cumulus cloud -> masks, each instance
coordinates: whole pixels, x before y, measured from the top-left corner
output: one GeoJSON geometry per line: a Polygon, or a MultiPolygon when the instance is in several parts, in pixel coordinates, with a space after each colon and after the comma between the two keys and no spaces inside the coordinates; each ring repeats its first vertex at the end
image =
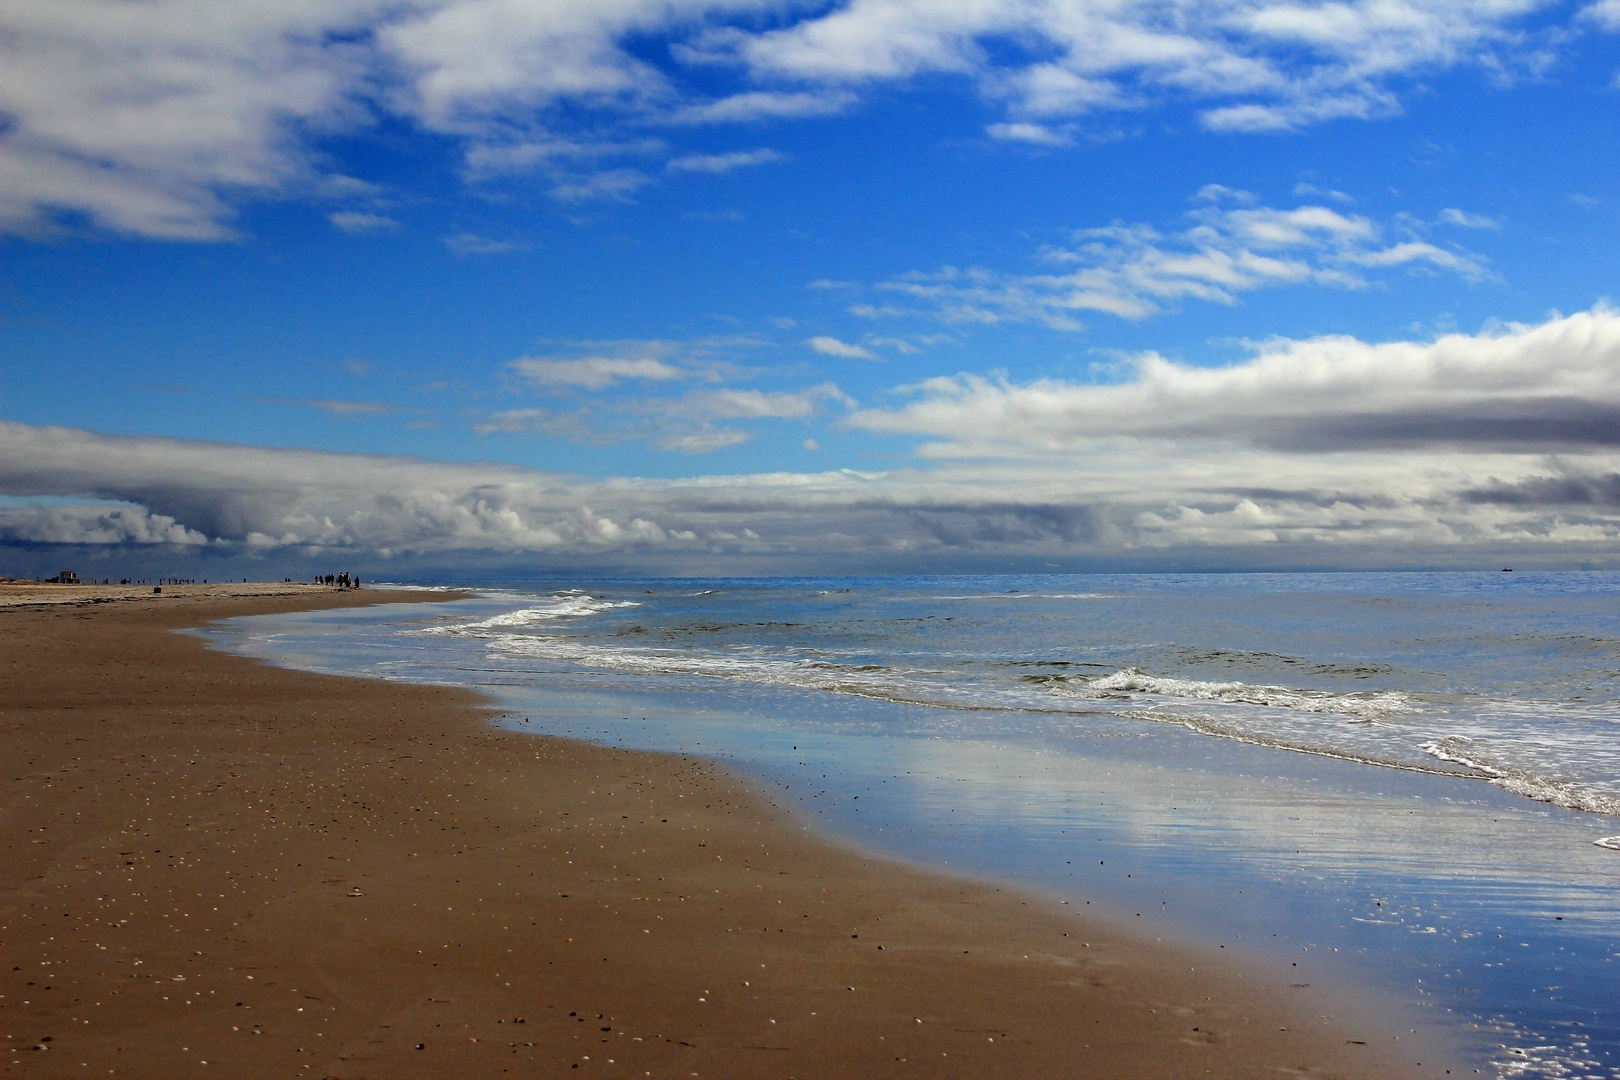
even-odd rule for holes
{"type": "Polygon", "coordinates": [[[143,507],[135,505],[79,504],[35,505],[0,506],[0,541],[12,543],[90,545],[155,545],[200,546],[208,543],[208,538],[164,515],[150,513],[143,507]]]}
{"type": "MultiPolygon", "coordinates": [[[[989,131],[994,139],[1059,142],[1072,119],[1100,111],[1189,102],[1212,131],[1291,129],[1334,118],[1383,116],[1398,111],[1406,82],[1459,64],[1504,71],[1548,46],[1534,21],[1546,0],[1388,0],[1307,6],[1287,0],[1202,0],[1181,5],[1169,19],[1158,0],[1128,0],[1106,5],[1015,0],[857,0],[790,10],[768,0],[297,0],[274,4],[11,0],[0,22],[0,230],[43,234],[81,216],[112,231],[193,242],[229,238],[234,208],[244,199],[295,195],[338,200],[360,196],[365,182],[327,175],[316,141],[385,120],[458,142],[471,182],[540,170],[560,200],[624,199],[653,179],[641,167],[601,165],[606,158],[662,150],[601,135],[632,123],[680,126],[827,116],[854,107],[863,88],[932,74],[956,78],[1007,112],[989,131]],[[736,93],[713,99],[697,89],[704,66],[729,65],[740,83],[736,93]],[[646,41],[667,43],[669,61],[652,61],[646,41]]],[[[1606,28],[1616,24],[1612,0],[1599,0],[1573,17],[1606,28]]]]}
{"type": "MultiPolygon", "coordinates": [[[[947,267],[933,272],[913,272],[878,285],[954,323],[1040,322],[1062,330],[1080,329],[1079,314],[1093,311],[1127,319],[1144,319],[1184,300],[1232,304],[1245,292],[1307,283],[1334,288],[1365,288],[1369,283],[1368,271],[1396,268],[1456,274],[1468,280],[1485,280],[1491,274],[1483,259],[1464,250],[1441,247],[1415,236],[1390,239],[1389,229],[1367,217],[1313,204],[1284,209],[1256,205],[1252,195],[1212,185],[1196,196],[1204,204],[1188,212],[1188,226],[1167,233],[1147,223],[1120,223],[1074,232],[1070,244],[1050,247],[1040,254],[1052,269],[1045,273],[1017,275],[980,268],[947,267]]],[[[859,313],[879,316],[881,309],[868,308],[859,313]]]]}

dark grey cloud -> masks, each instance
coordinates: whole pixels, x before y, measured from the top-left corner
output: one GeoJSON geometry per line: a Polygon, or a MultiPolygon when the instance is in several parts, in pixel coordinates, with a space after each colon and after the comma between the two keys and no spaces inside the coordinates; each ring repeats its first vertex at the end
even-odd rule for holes
{"type": "Polygon", "coordinates": [[[1459,493],[1459,498],[1466,503],[1524,507],[1620,507],[1620,473],[1610,473],[1599,476],[1536,476],[1510,483],[1494,479],[1480,486],[1466,489],[1459,493]]]}

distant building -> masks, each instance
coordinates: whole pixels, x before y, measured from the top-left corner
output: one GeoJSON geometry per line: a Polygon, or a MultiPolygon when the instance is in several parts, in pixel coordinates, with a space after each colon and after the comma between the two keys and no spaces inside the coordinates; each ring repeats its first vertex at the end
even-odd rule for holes
{"type": "Polygon", "coordinates": [[[47,580],[47,583],[74,584],[78,584],[79,580],[76,572],[69,570],[64,570],[55,577],[47,580]]]}

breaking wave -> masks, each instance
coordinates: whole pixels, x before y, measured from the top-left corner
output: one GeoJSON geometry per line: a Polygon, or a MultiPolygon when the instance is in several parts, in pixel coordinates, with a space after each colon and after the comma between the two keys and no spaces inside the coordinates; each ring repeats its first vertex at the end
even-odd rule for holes
{"type": "Polygon", "coordinates": [[[580,591],[553,595],[546,602],[478,621],[431,626],[415,631],[422,634],[451,634],[498,638],[511,631],[543,624],[562,619],[583,617],[621,608],[630,608],[640,606],[634,601],[615,602],[597,599],[580,591]]]}
{"type": "Polygon", "coordinates": [[[1127,668],[1077,686],[1065,686],[1060,692],[1094,695],[1139,695],[1162,699],[1257,706],[1317,713],[1341,714],[1358,723],[1373,723],[1392,715],[1417,711],[1406,695],[1399,691],[1379,691],[1340,693],[1237,682],[1200,681],[1155,675],[1135,668],[1127,668]]]}

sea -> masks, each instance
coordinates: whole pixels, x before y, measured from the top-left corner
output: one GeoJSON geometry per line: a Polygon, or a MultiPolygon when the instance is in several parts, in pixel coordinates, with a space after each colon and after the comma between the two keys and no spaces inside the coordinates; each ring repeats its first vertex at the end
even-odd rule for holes
{"type": "Polygon", "coordinates": [[[1620,573],[1469,573],[1198,574],[439,581],[429,587],[474,590],[477,598],[233,619],[204,631],[216,647],[306,670],[478,688],[497,700],[501,726],[633,748],[709,756],[749,779],[795,823],[889,857],[1017,887],[1063,911],[1094,915],[1146,936],[1223,952],[1323,1012],[1354,991],[1384,1008],[1393,1037],[1410,1034],[1413,1049],[1442,1044],[1468,1075],[1620,1078],[1620,573]]]}

